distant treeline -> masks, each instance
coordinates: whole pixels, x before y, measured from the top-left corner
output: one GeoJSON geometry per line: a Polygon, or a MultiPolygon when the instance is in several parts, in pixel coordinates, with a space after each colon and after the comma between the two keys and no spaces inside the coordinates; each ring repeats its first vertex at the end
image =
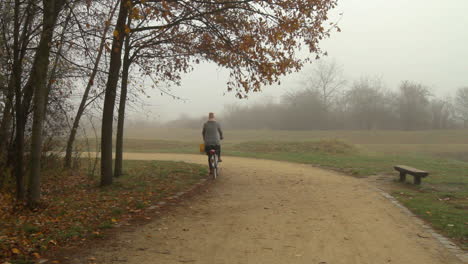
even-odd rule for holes
{"type": "MultiPolygon", "coordinates": [[[[468,87],[458,89],[453,98],[439,98],[433,95],[427,87],[422,84],[409,81],[404,81],[393,91],[384,87],[380,79],[363,78],[348,85],[341,77],[340,69],[334,64],[320,64],[312,75],[304,84],[304,89],[285,94],[278,103],[271,100],[245,107],[234,105],[226,106],[220,118],[225,128],[240,129],[321,130],[332,129],[357,129],[361,130],[382,129],[409,130],[438,129],[450,129],[468,127],[468,87]]],[[[205,118],[191,118],[183,117],[167,124],[174,127],[198,128],[205,118]]]]}

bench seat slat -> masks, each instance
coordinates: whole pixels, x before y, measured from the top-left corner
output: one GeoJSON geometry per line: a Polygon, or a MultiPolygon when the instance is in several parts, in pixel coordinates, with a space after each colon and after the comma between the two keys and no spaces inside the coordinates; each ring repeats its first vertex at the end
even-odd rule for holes
{"type": "Polygon", "coordinates": [[[401,168],[401,169],[417,173],[426,173],[428,172],[424,171],[418,169],[403,165],[396,165],[395,168],[401,168]]]}
{"type": "Polygon", "coordinates": [[[398,166],[394,166],[394,169],[398,171],[406,173],[417,176],[424,177],[428,176],[429,173],[428,172],[417,169],[408,166],[400,165],[396,165],[398,166]]]}

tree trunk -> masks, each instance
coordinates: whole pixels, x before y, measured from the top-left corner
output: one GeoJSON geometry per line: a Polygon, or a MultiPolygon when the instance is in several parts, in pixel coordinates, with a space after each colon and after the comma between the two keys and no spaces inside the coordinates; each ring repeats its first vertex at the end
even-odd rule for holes
{"type": "Polygon", "coordinates": [[[64,5],[65,0],[43,0],[43,27],[40,40],[33,65],[30,79],[34,80],[33,117],[31,148],[31,165],[29,177],[28,196],[28,205],[33,208],[39,203],[40,197],[40,180],[42,141],[43,122],[46,114],[45,112],[48,96],[47,83],[46,85],[49,62],[50,48],[50,43],[52,39],[57,18],[64,5]]]}
{"type": "Polygon", "coordinates": [[[21,80],[23,69],[22,62],[26,52],[28,40],[28,33],[29,27],[32,22],[34,17],[34,13],[32,9],[33,3],[35,1],[29,1],[26,12],[27,17],[23,26],[23,30],[21,36],[21,49],[18,42],[15,46],[18,50],[14,52],[14,56],[15,60],[13,65],[15,93],[16,128],[16,132],[14,142],[14,171],[16,182],[17,200],[24,200],[25,196],[24,179],[24,137],[28,113],[27,114],[28,109],[25,109],[23,104],[21,80]]]}
{"type": "MultiPolygon", "coordinates": [[[[93,85],[99,66],[103,52],[105,44],[107,34],[110,27],[110,23],[106,23],[102,36],[98,52],[96,59],[94,63],[94,67],[83,95],[76,115],[67,141],[66,152],[64,160],[64,168],[71,168],[71,163],[73,150],[73,146],[76,136],[80,122],[82,116],[84,112],[90,91],[93,85]]],[[[115,13],[118,3],[118,1],[114,8],[112,9],[108,19],[108,21],[111,21],[115,13]]]]}
{"type": "Polygon", "coordinates": [[[0,132],[0,163],[3,159],[8,141],[9,136],[11,127],[12,116],[11,111],[13,107],[13,99],[14,99],[16,83],[18,75],[19,75],[21,79],[21,74],[18,70],[18,66],[20,66],[18,63],[20,49],[19,44],[20,20],[20,0],[15,0],[14,8],[13,29],[13,60],[12,73],[9,80],[7,98],[4,115],[2,121],[0,132]]]}
{"type": "Polygon", "coordinates": [[[128,14],[129,7],[125,1],[121,1],[121,3],[113,40],[110,61],[109,73],[105,93],[103,113],[101,133],[101,186],[111,185],[113,181],[112,162],[112,145],[113,123],[113,115],[115,103],[117,86],[119,78],[119,74],[121,66],[122,45],[125,37],[125,25],[128,14]]]}
{"type": "Polygon", "coordinates": [[[14,88],[11,78],[7,87],[7,94],[6,99],[5,106],[3,110],[3,115],[2,120],[0,126],[0,166],[6,161],[8,140],[10,138],[11,126],[12,117],[12,113],[14,94],[14,88]]]}
{"type": "MultiPolygon", "coordinates": [[[[130,38],[128,35],[125,41],[125,50],[123,62],[122,79],[121,84],[120,103],[119,101],[118,118],[117,130],[116,141],[115,166],[114,177],[120,177],[122,174],[123,150],[123,136],[124,130],[125,110],[127,94],[129,71],[131,63],[130,54],[130,38]]],[[[128,25],[132,24],[131,23],[131,18],[128,19],[128,25]]]]}

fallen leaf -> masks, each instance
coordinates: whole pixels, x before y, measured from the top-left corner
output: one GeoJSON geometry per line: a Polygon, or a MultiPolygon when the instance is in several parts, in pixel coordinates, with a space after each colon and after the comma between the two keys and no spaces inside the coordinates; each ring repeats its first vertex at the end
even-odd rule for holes
{"type": "Polygon", "coordinates": [[[39,253],[34,253],[32,254],[36,259],[40,259],[41,257],[39,253]]]}
{"type": "Polygon", "coordinates": [[[21,254],[21,251],[19,249],[15,248],[11,249],[12,253],[15,254],[21,254]]]}

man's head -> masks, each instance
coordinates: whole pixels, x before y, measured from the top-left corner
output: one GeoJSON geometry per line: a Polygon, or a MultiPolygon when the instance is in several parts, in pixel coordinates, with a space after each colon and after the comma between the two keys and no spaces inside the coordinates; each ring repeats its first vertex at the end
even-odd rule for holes
{"type": "Polygon", "coordinates": [[[211,120],[215,119],[214,113],[210,112],[208,116],[209,120],[211,120]]]}

